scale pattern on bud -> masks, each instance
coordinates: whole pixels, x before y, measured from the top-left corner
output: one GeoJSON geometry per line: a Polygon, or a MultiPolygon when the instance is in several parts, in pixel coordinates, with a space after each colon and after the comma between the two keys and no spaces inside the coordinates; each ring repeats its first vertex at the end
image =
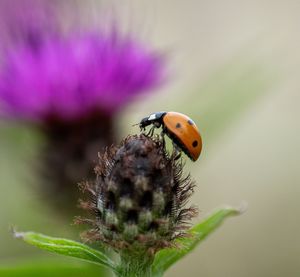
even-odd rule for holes
{"type": "Polygon", "coordinates": [[[193,207],[185,208],[186,203],[193,191],[194,185],[189,176],[182,178],[182,160],[176,161],[174,153],[169,155],[159,137],[149,137],[142,134],[127,137],[122,142],[120,146],[108,148],[103,155],[99,155],[99,161],[95,169],[97,177],[94,182],[89,181],[81,185],[82,190],[89,193],[89,201],[80,201],[81,207],[92,212],[91,219],[76,218],[75,222],[79,224],[83,223],[91,225],[92,229],[81,234],[84,239],[91,242],[100,241],[118,251],[124,251],[146,252],[153,254],[160,249],[171,246],[174,239],[184,235],[190,219],[196,214],[197,210],[193,207]]]}

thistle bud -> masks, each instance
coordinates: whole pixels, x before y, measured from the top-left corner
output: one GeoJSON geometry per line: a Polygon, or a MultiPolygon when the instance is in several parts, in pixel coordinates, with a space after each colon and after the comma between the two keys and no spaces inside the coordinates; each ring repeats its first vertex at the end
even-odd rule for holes
{"type": "Polygon", "coordinates": [[[172,245],[175,238],[184,235],[189,221],[196,213],[196,209],[192,207],[188,208],[184,207],[193,190],[194,185],[189,176],[182,178],[182,161],[175,159],[176,155],[168,154],[162,141],[159,137],[150,137],[143,134],[126,137],[122,142],[120,146],[108,148],[103,155],[99,155],[99,161],[95,168],[96,176],[95,180],[87,182],[81,185],[82,190],[89,194],[89,201],[81,201],[81,207],[91,212],[91,219],[77,218],[76,223],[87,223],[93,228],[82,234],[84,240],[92,242],[99,241],[111,247],[119,253],[147,253],[152,257],[158,250],[172,245]]]}

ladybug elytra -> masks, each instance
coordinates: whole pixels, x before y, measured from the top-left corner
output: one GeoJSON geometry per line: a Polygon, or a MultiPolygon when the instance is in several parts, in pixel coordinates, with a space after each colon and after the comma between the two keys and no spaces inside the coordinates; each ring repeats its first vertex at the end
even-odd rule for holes
{"type": "Polygon", "coordinates": [[[175,145],[181,150],[190,158],[194,161],[196,161],[200,155],[202,148],[202,141],[201,136],[197,127],[193,120],[187,116],[181,113],[175,112],[167,112],[163,111],[154,113],[144,118],[140,121],[139,126],[141,130],[145,130],[146,127],[152,124],[153,128],[149,131],[152,135],[154,131],[154,128],[158,128],[162,126],[162,133],[168,135],[175,145]]]}

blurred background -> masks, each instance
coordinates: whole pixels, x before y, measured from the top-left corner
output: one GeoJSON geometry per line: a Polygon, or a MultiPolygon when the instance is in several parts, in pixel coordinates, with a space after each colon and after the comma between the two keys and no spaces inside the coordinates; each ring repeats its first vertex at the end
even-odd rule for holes
{"type": "MultiPolygon", "coordinates": [[[[155,92],[139,97],[116,114],[114,129],[116,142],[128,134],[138,133],[138,129],[131,126],[149,113],[162,110],[173,110],[187,114],[196,122],[202,134],[204,145],[202,156],[194,163],[187,161],[186,172],[190,172],[198,185],[192,200],[200,209],[198,221],[218,206],[227,205],[239,206],[243,200],[248,203],[248,211],[241,216],[229,219],[194,252],[168,271],[167,276],[204,276],[208,277],[229,276],[249,277],[282,276],[297,277],[300,273],[300,243],[298,237],[300,229],[298,198],[300,194],[299,148],[300,130],[299,118],[300,60],[299,13],[300,3],[296,1],[239,1],[235,0],[223,1],[181,1],[177,0],[153,1],[140,0],[116,1],[64,1],[66,14],[62,23],[66,26],[79,16],[83,25],[98,26],[116,17],[116,22],[123,29],[131,32],[166,54],[168,62],[168,81],[155,92]]],[[[33,176],[31,166],[43,139],[39,133],[25,124],[2,120],[0,124],[0,265],[5,268],[30,264],[39,259],[42,264],[49,260],[70,263],[70,259],[64,259],[42,252],[13,239],[8,231],[11,224],[21,230],[33,230],[50,235],[78,239],[78,228],[72,225],[72,215],[63,217],[45,203],[33,185],[38,179],[33,176]]],[[[3,271],[2,276],[16,276],[3,271]]],[[[65,276],[75,276],[74,272],[68,275],[67,268],[65,276]]]]}

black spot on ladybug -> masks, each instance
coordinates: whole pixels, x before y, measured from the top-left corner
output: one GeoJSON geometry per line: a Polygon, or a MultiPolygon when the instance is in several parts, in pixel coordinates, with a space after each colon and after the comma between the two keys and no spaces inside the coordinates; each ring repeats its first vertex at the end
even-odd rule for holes
{"type": "Polygon", "coordinates": [[[196,140],[194,141],[193,141],[192,145],[193,147],[197,147],[198,146],[198,142],[196,140]]]}
{"type": "Polygon", "coordinates": [[[177,123],[175,127],[177,128],[181,128],[181,124],[179,123],[177,123]]]}
{"type": "Polygon", "coordinates": [[[190,119],[187,121],[189,125],[194,125],[194,122],[190,119]]]}

